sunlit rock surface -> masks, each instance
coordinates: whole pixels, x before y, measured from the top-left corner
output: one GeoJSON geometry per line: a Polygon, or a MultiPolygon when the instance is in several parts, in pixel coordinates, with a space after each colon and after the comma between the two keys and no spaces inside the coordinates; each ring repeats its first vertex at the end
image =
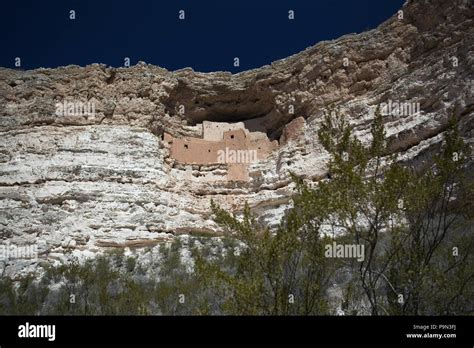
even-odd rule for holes
{"type": "MultiPolygon", "coordinates": [[[[384,116],[387,133],[393,141],[392,150],[399,153],[402,160],[424,166],[438,149],[449,115],[460,117],[462,134],[471,144],[473,140],[473,101],[474,31],[472,2],[457,0],[408,1],[402,9],[403,15],[398,13],[374,30],[320,43],[298,54],[263,67],[234,75],[225,72],[201,73],[188,69],[173,72],[142,63],[129,68],[114,68],[96,64],[85,67],[72,66],[28,71],[0,69],[0,239],[15,245],[38,245],[39,260],[60,260],[70,256],[91,257],[108,248],[126,248],[137,250],[169,241],[177,235],[217,236],[220,232],[210,216],[210,199],[238,213],[246,200],[263,221],[275,225],[288,206],[293,189],[289,171],[315,182],[325,176],[329,157],[318,141],[317,132],[324,114],[336,110],[346,115],[354,126],[357,136],[365,142],[369,141],[370,123],[376,109],[383,103],[406,103],[419,106],[419,112],[399,115],[395,113],[384,116]],[[226,166],[173,165],[162,137],[165,131],[175,137],[199,137],[203,121],[226,122],[243,122],[250,131],[265,132],[270,140],[279,140],[279,146],[267,158],[249,166],[249,181],[239,182],[226,180],[226,166]],[[59,113],[57,103],[67,106],[68,102],[94,105],[93,112],[83,114],[59,113]]],[[[9,260],[5,272],[10,275],[35,269],[38,260],[9,260]]]]}

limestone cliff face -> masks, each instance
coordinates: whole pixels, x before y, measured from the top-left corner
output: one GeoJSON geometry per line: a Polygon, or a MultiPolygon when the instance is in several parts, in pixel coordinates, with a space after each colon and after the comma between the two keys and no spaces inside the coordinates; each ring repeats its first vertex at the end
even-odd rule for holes
{"type": "MultiPolygon", "coordinates": [[[[361,34],[344,36],[334,41],[322,42],[295,55],[263,67],[234,75],[225,72],[201,73],[188,69],[173,72],[142,63],[129,68],[113,68],[98,64],[26,71],[0,69],[0,238],[15,244],[36,244],[41,257],[47,259],[61,258],[67,252],[77,255],[91,255],[108,247],[146,247],[168,240],[179,234],[217,234],[219,229],[210,219],[210,198],[223,206],[238,211],[246,200],[266,222],[276,223],[288,204],[292,191],[289,170],[314,182],[325,175],[328,155],[319,143],[316,134],[324,113],[336,109],[347,115],[355,126],[356,134],[365,141],[369,140],[370,122],[377,107],[403,103],[419,106],[419,113],[388,112],[384,120],[388,135],[394,140],[392,150],[400,153],[400,158],[424,165],[438,148],[449,116],[454,114],[461,119],[461,128],[466,140],[473,142],[473,91],[474,41],[473,6],[471,1],[420,0],[407,2],[402,9],[404,15],[396,14],[376,29],[361,34]],[[265,132],[271,140],[279,140],[279,146],[267,158],[249,166],[249,182],[225,181],[226,166],[172,165],[169,160],[169,151],[161,139],[164,132],[176,137],[199,137],[203,121],[226,122],[243,122],[248,130],[265,132]],[[85,112],[68,106],[82,103],[94,106],[85,112]]],[[[7,274],[34,267],[35,262],[11,260],[7,274]]]]}

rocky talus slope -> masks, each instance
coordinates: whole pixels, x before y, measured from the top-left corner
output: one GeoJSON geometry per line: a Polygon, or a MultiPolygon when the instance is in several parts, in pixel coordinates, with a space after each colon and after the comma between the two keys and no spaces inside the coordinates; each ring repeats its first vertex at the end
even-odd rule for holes
{"type": "MultiPolygon", "coordinates": [[[[97,64],[25,71],[0,68],[0,238],[13,244],[37,244],[41,260],[61,259],[69,255],[88,256],[112,247],[127,248],[149,247],[172,239],[177,235],[215,235],[220,232],[210,218],[210,199],[237,212],[246,200],[263,221],[276,223],[288,205],[293,188],[289,175],[289,170],[314,182],[325,176],[328,155],[318,142],[317,131],[325,112],[335,109],[349,117],[359,138],[369,141],[370,122],[378,105],[389,102],[412,103],[420,106],[419,114],[389,115],[383,117],[387,133],[394,140],[392,150],[400,153],[400,158],[424,165],[438,149],[449,115],[459,116],[463,136],[472,144],[474,120],[473,116],[474,14],[472,1],[450,0],[407,1],[401,11],[374,30],[320,43],[302,52],[260,68],[233,75],[226,72],[200,73],[187,69],[172,72],[143,63],[127,68],[115,68],[97,64]],[[222,180],[223,166],[180,166],[171,160],[161,138],[164,130],[174,136],[199,136],[199,125],[205,120],[223,122],[244,121],[248,129],[266,132],[270,138],[280,140],[279,147],[266,159],[250,166],[250,181],[245,183],[222,180]],[[56,115],[56,104],[63,101],[93,103],[96,113],[89,115],[56,115]]],[[[11,260],[5,274],[15,274],[36,267],[37,261],[11,260]]]]}

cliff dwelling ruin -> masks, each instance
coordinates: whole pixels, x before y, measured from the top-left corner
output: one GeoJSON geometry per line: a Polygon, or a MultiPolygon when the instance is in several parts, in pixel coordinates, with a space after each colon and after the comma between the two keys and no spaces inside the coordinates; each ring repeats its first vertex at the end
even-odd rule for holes
{"type": "Polygon", "coordinates": [[[266,133],[262,132],[250,132],[245,126],[243,122],[232,123],[204,121],[202,124],[197,125],[201,130],[202,138],[190,137],[177,138],[165,132],[163,139],[169,150],[169,157],[181,164],[209,165],[220,164],[226,164],[228,169],[226,179],[230,181],[249,181],[248,166],[251,164],[266,158],[274,149],[278,148],[278,140],[270,141],[266,133]]]}

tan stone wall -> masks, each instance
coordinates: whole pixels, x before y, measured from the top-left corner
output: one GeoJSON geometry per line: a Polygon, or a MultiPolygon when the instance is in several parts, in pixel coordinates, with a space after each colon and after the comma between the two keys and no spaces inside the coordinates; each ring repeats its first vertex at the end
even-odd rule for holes
{"type": "Polygon", "coordinates": [[[264,159],[275,149],[278,147],[278,141],[270,142],[264,133],[260,134],[249,133],[243,126],[241,122],[236,124],[216,123],[206,121],[203,125],[203,135],[204,139],[185,137],[186,138],[175,138],[165,132],[164,139],[170,150],[170,157],[183,164],[192,164],[205,165],[210,164],[225,163],[229,164],[227,180],[245,181],[249,180],[248,171],[248,161],[252,161],[264,159]]]}
{"type": "Polygon", "coordinates": [[[204,140],[215,141],[221,141],[224,136],[224,132],[237,130],[241,129],[245,130],[245,126],[242,122],[232,123],[220,122],[216,122],[204,121],[202,125],[203,131],[202,135],[204,140]]]}

